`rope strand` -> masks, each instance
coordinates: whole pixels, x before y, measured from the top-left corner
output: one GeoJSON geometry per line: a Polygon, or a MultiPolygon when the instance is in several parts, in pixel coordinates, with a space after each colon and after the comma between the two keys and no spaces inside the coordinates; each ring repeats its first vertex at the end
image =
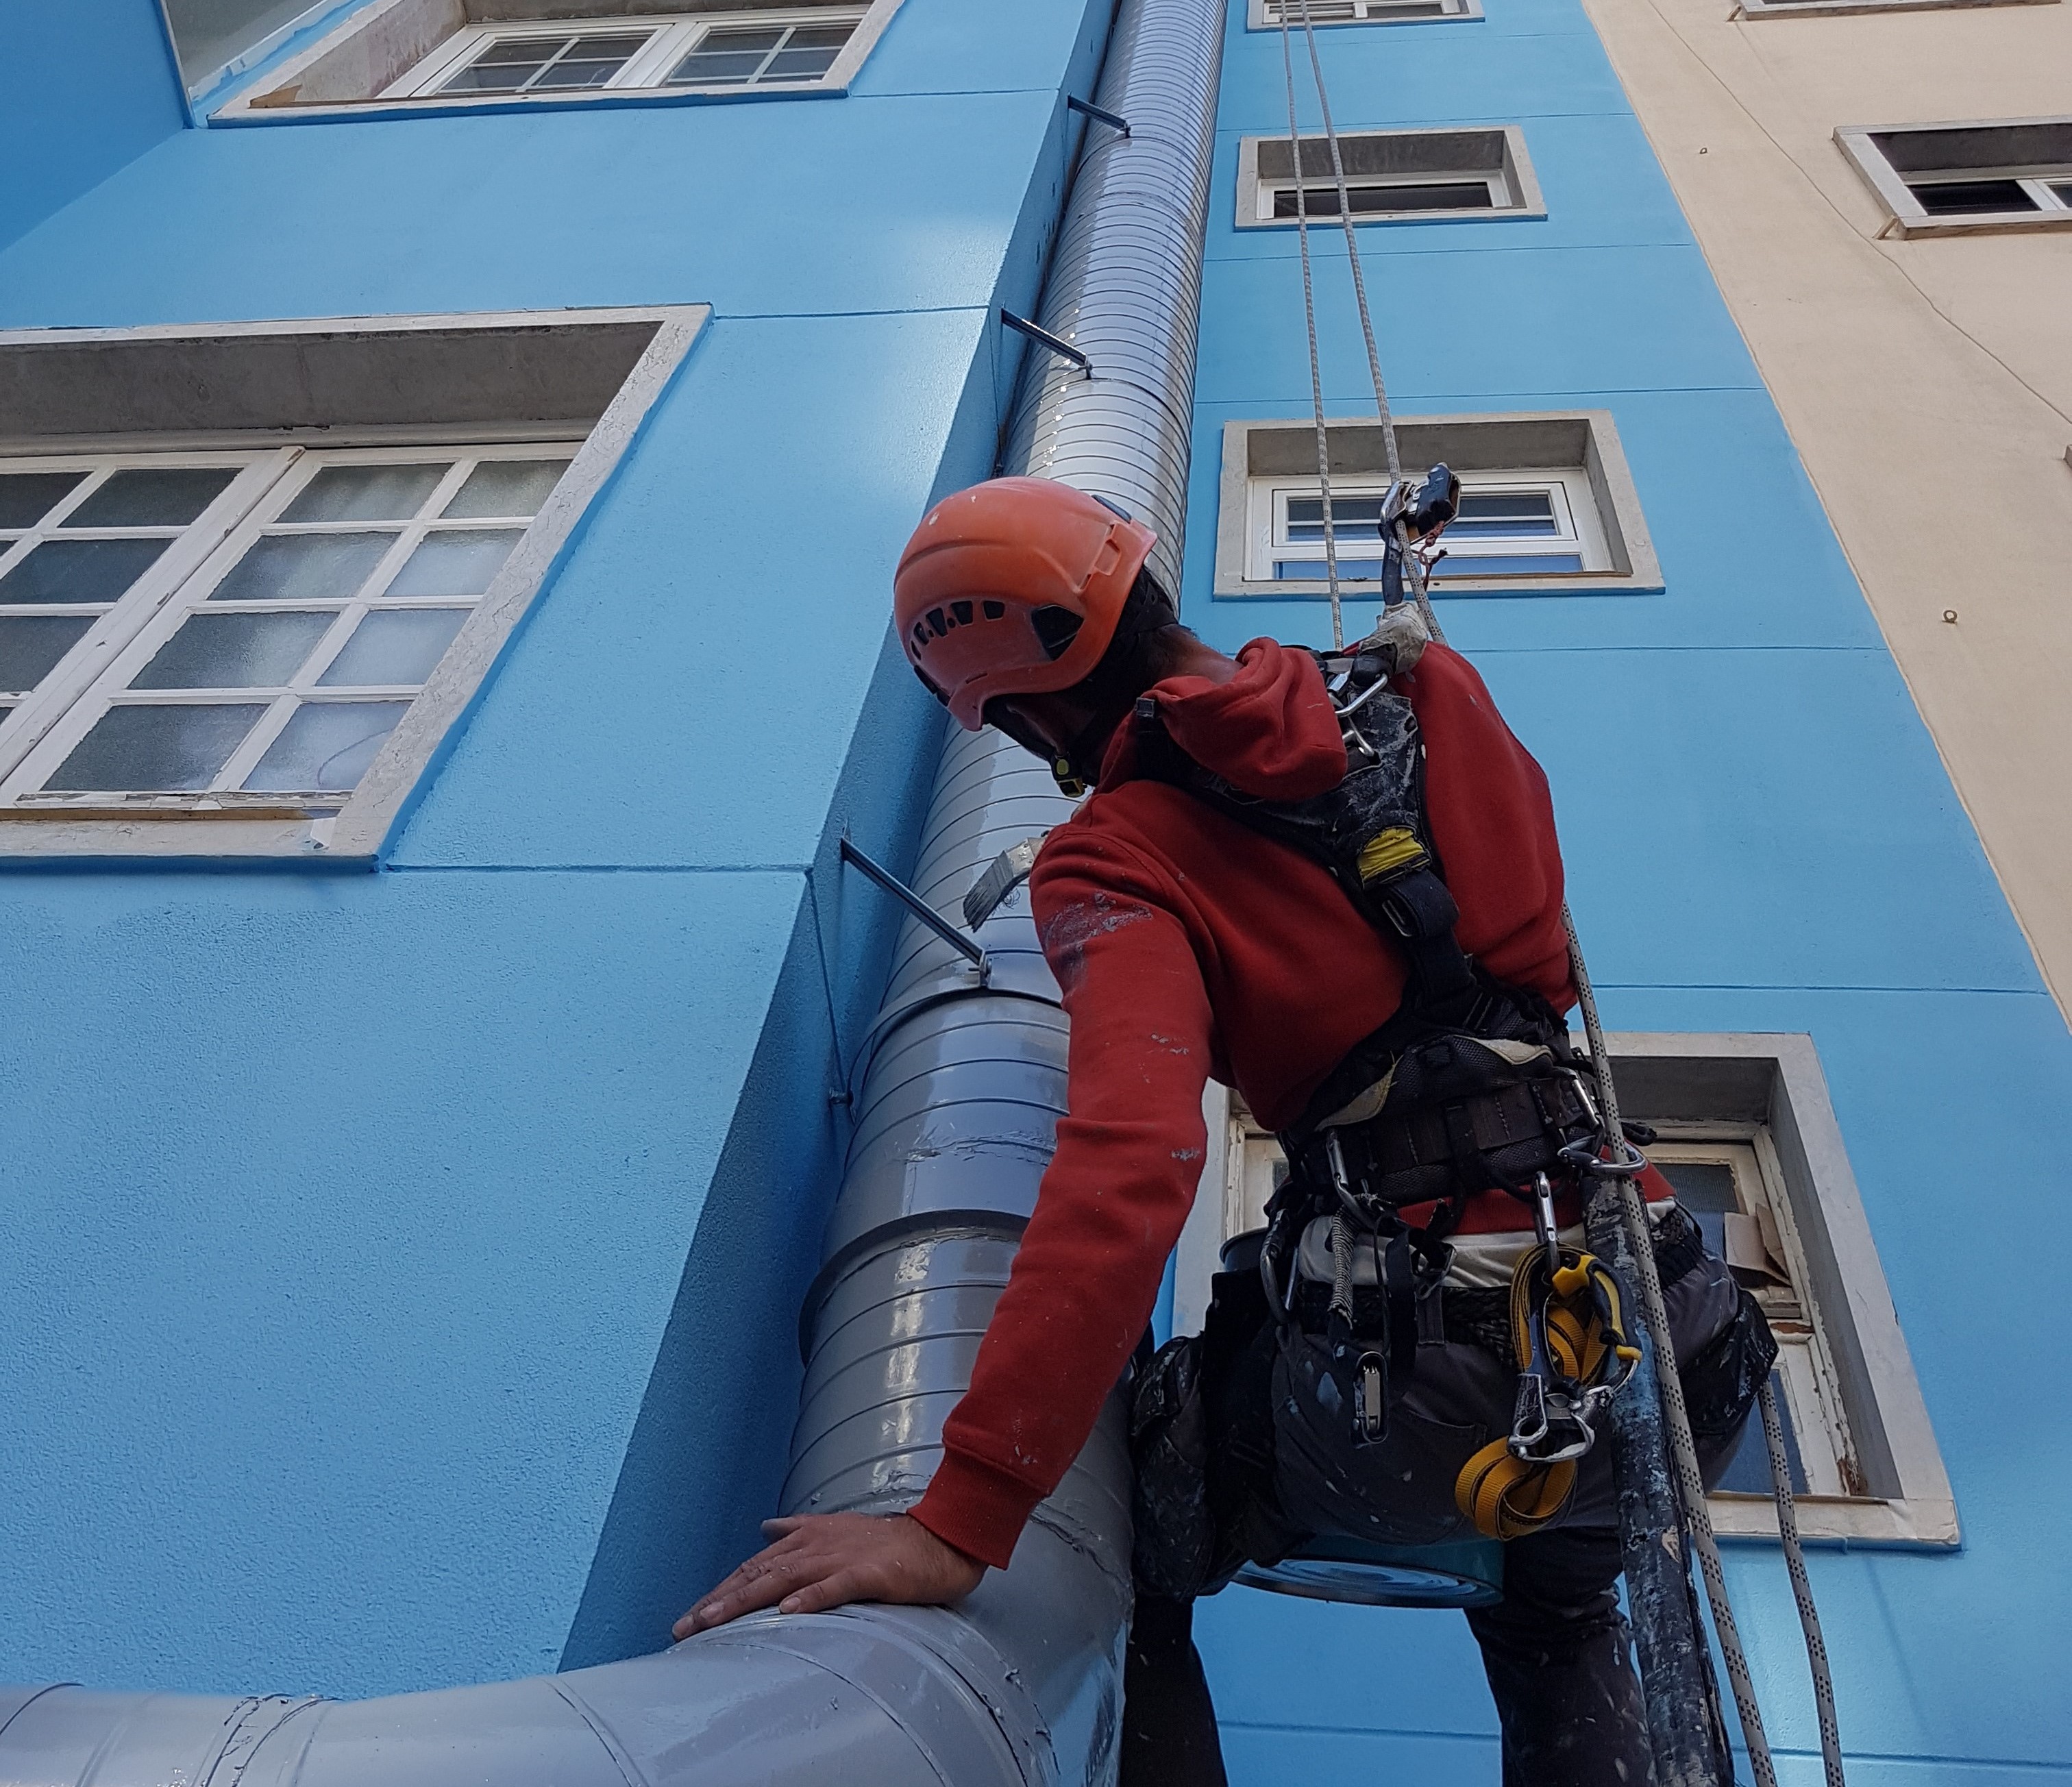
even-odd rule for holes
{"type": "MultiPolygon", "coordinates": [[[[1298,234],[1322,505],[1323,532],[1334,650],[1342,650],[1344,642],[1333,505],[1330,479],[1328,438],[1324,413],[1306,205],[1295,94],[1291,42],[1284,0],[1281,21],[1291,153],[1293,163],[1298,234]]],[[[1305,23],[1308,0],[1303,0],[1305,23]]]]}

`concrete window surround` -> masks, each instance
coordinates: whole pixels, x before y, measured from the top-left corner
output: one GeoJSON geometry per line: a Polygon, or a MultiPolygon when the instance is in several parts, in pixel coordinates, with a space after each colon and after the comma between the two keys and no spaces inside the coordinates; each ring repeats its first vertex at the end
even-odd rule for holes
{"type": "MultiPolygon", "coordinates": [[[[1484,15],[1481,0],[1309,0],[1308,23],[1318,28],[1352,26],[1418,23],[1479,18],[1484,15]]],[[[1282,23],[1281,0],[1248,0],[1247,30],[1280,31],[1282,23]]],[[[1301,0],[1286,0],[1287,24],[1298,29],[1303,23],[1301,0]]]]}
{"type": "MultiPolygon", "coordinates": [[[[1545,217],[1544,203],[1527,152],[1523,129],[1514,125],[1339,131],[1340,156],[1355,224],[1545,217]],[[1407,196],[1420,188],[1457,191],[1467,202],[1424,206],[1407,196]],[[1361,189],[1380,189],[1404,199],[1400,205],[1380,203],[1363,209],[1361,189]],[[1482,197],[1470,198],[1465,190],[1478,187],[1482,197]]],[[[1285,136],[1261,135],[1240,138],[1235,222],[1238,228],[1295,228],[1298,223],[1285,199],[1295,189],[1296,160],[1285,136]]],[[[1309,222],[1337,224],[1337,198],[1328,142],[1323,136],[1303,136],[1301,148],[1301,184],[1309,196],[1309,222]]]]}
{"type": "MultiPolygon", "coordinates": [[[[1752,1143],[1788,1210],[1798,1265],[1808,1281],[1867,1493],[1795,1497],[1802,1535],[1831,1542],[1937,1550],[1956,1548],[1961,1536],[1954,1497],[1889,1292],[1812,1038],[1794,1033],[1614,1033],[1608,1037],[1624,1114],[1656,1127],[1663,1140],[1752,1143]]],[[[1178,1244],[1174,1332],[1197,1331],[1207,1308],[1210,1279],[1224,1236],[1254,1226],[1278,1152],[1227,1090],[1211,1083],[1204,1105],[1209,1142],[1200,1194],[1178,1244]]],[[[1774,1506],[1767,1497],[1716,1493],[1708,1499],[1721,1538],[1776,1541],[1774,1506]]]]}
{"type": "MultiPolygon", "coordinates": [[[[1594,498],[1593,533],[1601,543],[1601,565],[1581,571],[1449,576],[1435,587],[1435,595],[1659,593],[1664,585],[1610,413],[1581,410],[1397,418],[1400,458],[1407,475],[1442,462],[1465,476],[1552,468],[1594,498]]],[[[1317,464],[1314,425],[1307,420],[1231,421],[1224,425],[1213,592],[1215,598],[1328,597],[1326,581],[1256,576],[1252,548],[1259,506],[1276,485],[1307,479],[1314,493],[1317,464]]],[[[1331,421],[1326,429],[1332,475],[1371,483],[1386,479],[1386,454],[1379,421],[1362,419],[1331,421]]]]}
{"type": "Polygon", "coordinates": [[[2017,5],[2057,4],[2060,0],[1740,0],[1735,18],[1758,19],[1811,15],[1861,14],[2017,5]]]}
{"type": "Polygon", "coordinates": [[[1902,125],[1841,126],[1834,134],[1836,144],[1893,218],[1888,232],[1903,237],[2072,228],[2072,116],[1902,125]],[[1956,182],[2023,194],[2021,202],[2004,209],[1975,209],[1943,214],[1931,212],[1918,190],[1956,182]]]}
{"type": "Polygon", "coordinates": [[[376,0],[210,113],[212,124],[244,124],[497,109],[635,104],[668,105],[841,97],[902,2],[874,0],[824,8],[845,19],[861,17],[824,77],[795,84],[736,87],[610,87],[536,94],[434,92],[417,97],[392,96],[389,89],[441,52],[458,35],[486,24],[531,25],[556,21],[680,21],[709,15],[783,14],[789,20],[818,10],[812,0],[376,0]]]}
{"type": "MultiPolygon", "coordinates": [[[[0,457],[265,448],[273,454],[377,446],[582,441],[561,479],[351,794],[340,803],[261,806],[234,815],[201,799],[113,812],[10,807],[0,824],[0,862],[60,859],[226,861],[273,857],[372,867],[399,825],[450,727],[466,712],[602,488],[709,318],[707,306],[321,319],[105,330],[0,331],[0,457]]],[[[169,580],[154,613],[181,587],[169,580]]]]}

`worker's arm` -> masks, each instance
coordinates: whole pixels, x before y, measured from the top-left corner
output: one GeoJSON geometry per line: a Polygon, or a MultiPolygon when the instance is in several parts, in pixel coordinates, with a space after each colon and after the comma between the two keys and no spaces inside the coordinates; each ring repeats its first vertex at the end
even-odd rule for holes
{"type": "Polygon", "coordinates": [[[1068,1115],[1059,1124],[1057,1149],[974,1368],[972,1386],[944,1424],[945,1455],[926,1495],[908,1516],[828,1515],[770,1524],[779,1541],[744,1565],[677,1624],[678,1637],[765,1606],[805,1612],[858,1600],[946,1603],[970,1592],[988,1565],[1005,1566],[1027,1517],[1071,1465],[1150,1317],[1166,1259],[1193,1204],[1206,1143],[1201,1101],[1210,1058],[1211,1021],[1206,990],[1170,885],[1141,856],[1078,824],[1056,835],[1040,863],[1030,890],[1044,946],[1071,1017],[1068,1115]]]}

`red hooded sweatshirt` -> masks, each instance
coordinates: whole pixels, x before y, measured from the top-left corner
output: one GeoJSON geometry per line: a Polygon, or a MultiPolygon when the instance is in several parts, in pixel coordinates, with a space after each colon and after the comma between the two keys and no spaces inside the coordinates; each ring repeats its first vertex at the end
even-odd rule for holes
{"type": "MultiPolygon", "coordinates": [[[[1043,844],[1030,885],[1038,933],[1070,1017],[1068,1107],[1031,1220],[976,1359],[971,1386],[944,1425],[945,1456],[913,1516],[948,1543],[991,1565],[1005,1567],[1026,1518],[1075,1460],[1152,1313],[1166,1263],[1196,1197],[1206,1143],[1202,1098],[1207,1077],[1236,1088],[1262,1124],[1278,1130],[1296,1119],[1327,1072],[1397,1009],[1405,980],[1402,961],[1318,863],[1240,824],[1169,783],[1135,778],[1135,742],[1126,724],[1110,745],[1096,793],[1043,844]]],[[[1562,867],[1544,774],[1508,729],[1474,669],[1437,643],[1397,684],[1410,698],[1427,745],[1429,828],[1460,913],[1457,939],[1498,979],[1531,987],[1564,1012],[1575,1002],[1566,956],[1562,867]]],[[[1231,681],[1174,677],[1152,690],[1172,738],[1198,762],[1256,796],[1299,800],[1334,787],[1347,768],[1339,730],[1314,658],[1263,639],[1244,647],[1231,681]]],[[[1462,1227],[1470,1231],[1531,1226],[1523,1206],[1498,1192],[1471,1200],[1462,1227]]]]}

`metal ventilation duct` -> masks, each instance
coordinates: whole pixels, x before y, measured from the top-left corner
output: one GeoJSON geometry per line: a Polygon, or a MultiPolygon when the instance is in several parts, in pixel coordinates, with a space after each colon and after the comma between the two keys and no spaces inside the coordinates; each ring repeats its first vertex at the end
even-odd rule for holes
{"type": "MultiPolygon", "coordinates": [[[[1054,1787],[1112,1779],[1120,1715],[1120,1652],[1130,1603],[1129,1470],[1118,1398],[1058,1492],[1038,1509],[1013,1558],[956,1609],[851,1607],[829,1614],[741,1620],[658,1654],[561,1675],[359,1702],[96,1693],[72,1686],[0,1690],[0,1779],[15,1787],[365,1787],[495,1781],[499,1787],[818,1787],[838,1777],[853,1787],[1054,1787]]],[[[897,1510],[919,1498],[939,1456],[941,1423],[961,1394],[1065,1111],[1065,1021],[1022,898],[1011,898],[979,931],[992,967],[983,984],[964,959],[914,921],[902,932],[883,1008],[864,1050],[849,1162],[802,1325],[808,1366],[783,1505],[788,1511],[897,1510]]],[[[1054,478],[1120,503],[1159,532],[1154,568],[1178,589],[1199,287],[1223,11],[1200,0],[1121,0],[1096,103],[1128,121],[1127,138],[1091,121],[1038,320],[1088,357],[1091,371],[1031,347],[1012,421],[1007,468],[1054,478]]],[[[915,875],[920,893],[948,912],[1001,849],[1067,815],[1046,770],[997,734],[953,734],[945,750],[915,875]]]]}

